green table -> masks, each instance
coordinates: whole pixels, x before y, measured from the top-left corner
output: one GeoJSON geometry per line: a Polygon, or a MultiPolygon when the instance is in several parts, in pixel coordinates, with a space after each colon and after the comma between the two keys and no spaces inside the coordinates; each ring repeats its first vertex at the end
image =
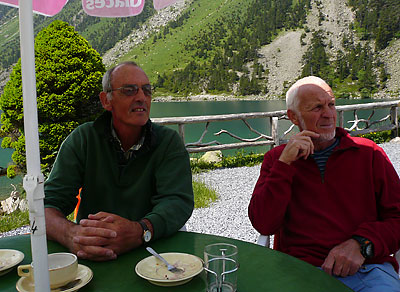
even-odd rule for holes
{"type": "MultiPolygon", "coordinates": [[[[338,292],[352,291],[339,281],[309,264],[288,255],[255,244],[223,237],[189,232],[179,232],[171,237],[154,241],[151,245],[157,252],[180,252],[193,254],[203,258],[203,247],[212,243],[230,243],[236,245],[239,251],[238,292],[272,291],[323,292],[333,291],[338,292]]],[[[172,287],[160,287],[152,284],[136,275],[134,268],[138,262],[149,255],[143,246],[126,254],[119,256],[117,260],[101,263],[84,260],[79,260],[79,263],[90,267],[94,273],[93,279],[85,286],[78,291],[83,292],[103,292],[108,291],[117,292],[172,291],[205,291],[205,271],[184,285],[172,287]]],[[[30,235],[19,236],[0,238],[0,248],[14,249],[22,251],[26,256],[21,264],[27,264],[31,262],[30,235]]],[[[15,268],[9,273],[0,277],[0,291],[5,292],[16,291],[16,283],[19,278],[15,268]]],[[[66,251],[64,247],[54,242],[48,241],[48,253],[66,251]]]]}

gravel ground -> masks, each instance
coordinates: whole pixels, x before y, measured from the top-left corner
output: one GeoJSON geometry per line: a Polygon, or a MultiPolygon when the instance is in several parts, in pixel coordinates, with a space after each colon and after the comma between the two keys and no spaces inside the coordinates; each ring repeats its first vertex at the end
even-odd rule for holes
{"type": "Polygon", "coordinates": [[[30,232],[30,230],[29,226],[23,226],[23,227],[13,230],[6,232],[0,234],[0,238],[4,237],[17,235],[21,234],[25,234],[30,232]]]}
{"type": "MultiPolygon", "coordinates": [[[[209,186],[215,189],[219,195],[219,200],[207,208],[195,209],[192,216],[187,223],[187,230],[197,232],[224,236],[251,242],[256,242],[258,234],[252,227],[247,215],[247,208],[254,187],[259,175],[260,165],[252,167],[247,167],[220,169],[200,174],[193,176],[196,180],[205,182],[209,186]]],[[[400,174],[400,143],[391,142],[380,145],[385,151],[392,162],[398,174],[400,174]]],[[[6,236],[11,236],[29,232],[29,228],[26,226],[18,229],[0,234],[0,238],[6,236]]]]}

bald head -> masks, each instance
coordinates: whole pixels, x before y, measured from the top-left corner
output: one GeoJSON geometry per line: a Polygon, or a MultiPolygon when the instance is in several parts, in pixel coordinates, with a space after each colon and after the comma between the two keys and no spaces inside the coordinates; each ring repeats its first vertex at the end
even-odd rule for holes
{"type": "MultiPolygon", "coordinates": [[[[139,67],[138,64],[132,61],[125,61],[107,70],[104,75],[102,81],[103,90],[104,92],[108,92],[113,89],[112,88],[111,84],[113,76],[114,71],[123,66],[128,66],[139,67]]],[[[110,97],[111,99],[111,94],[110,97]]]]}
{"type": "Polygon", "coordinates": [[[299,100],[298,95],[299,97],[299,89],[303,86],[311,85],[315,85],[326,88],[330,86],[322,79],[318,77],[314,76],[307,76],[295,82],[289,89],[286,94],[286,108],[297,112],[299,100]]]}

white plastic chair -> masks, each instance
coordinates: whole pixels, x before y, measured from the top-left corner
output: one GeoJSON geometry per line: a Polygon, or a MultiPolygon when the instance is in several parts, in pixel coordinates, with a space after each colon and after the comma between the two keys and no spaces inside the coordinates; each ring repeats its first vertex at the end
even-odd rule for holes
{"type": "Polygon", "coordinates": [[[397,261],[399,264],[400,266],[400,250],[395,253],[395,257],[397,261]]]}
{"type": "Polygon", "coordinates": [[[263,246],[270,248],[271,246],[271,236],[267,235],[262,235],[260,234],[257,240],[257,244],[263,246]]]}

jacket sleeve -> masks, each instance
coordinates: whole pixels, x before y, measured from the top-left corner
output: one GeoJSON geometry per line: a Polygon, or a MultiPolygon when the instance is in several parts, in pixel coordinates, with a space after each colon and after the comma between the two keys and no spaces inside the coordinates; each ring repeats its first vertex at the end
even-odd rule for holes
{"type": "Polygon", "coordinates": [[[154,230],[154,238],[158,238],[170,235],[179,230],[184,225],[191,215],[194,207],[194,199],[192,185],[192,179],[189,156],[181,139],[175,131],[163,156],[163,159],[155,172],[156,180],[156,195],[152,195],[151,202],[153,206],[152,211],[145,216],[153,224],[154,230]]]}
{"type": "Polygon", "coordinates": [[[355,233],[369,239],[373,242],[375,257],[387,256],[396,252],[400,247],[400,181],[396,171],[384,151],[380,147],[376,145],[374,150],[373,161],[373,167],[374,189],[376,198],[378,218],[375,222],[366,222],[361,224],[355,233]]]}
{"type": "Polygon", "coordinates": [[[83,174],[82,169],[82,162],[78,154],[71,145],[71,142],[77,135],[76,131],[71,133],[62,144],[50,174],[44,185],[44,190],[45,194],[44,205],[46,207],[55,208],[62,212],[66,216],[73,212],[78,201],[76,197],[79,193],[79,189],[82,185],[82,180],[83,174]]]}
{"type": "Polygon", "coordinates": [[[290,201],[292,192],[291,189],[292,182],[295,171],[294,167],[286,164],[278,160],[280,152],[271,150],[265,154],[259,177],[253,192],[248,209],[249,218],[254,228],[262,235],[271,235],[277,232],[283,223],[285,218],[286,211],[290,201]]]}

